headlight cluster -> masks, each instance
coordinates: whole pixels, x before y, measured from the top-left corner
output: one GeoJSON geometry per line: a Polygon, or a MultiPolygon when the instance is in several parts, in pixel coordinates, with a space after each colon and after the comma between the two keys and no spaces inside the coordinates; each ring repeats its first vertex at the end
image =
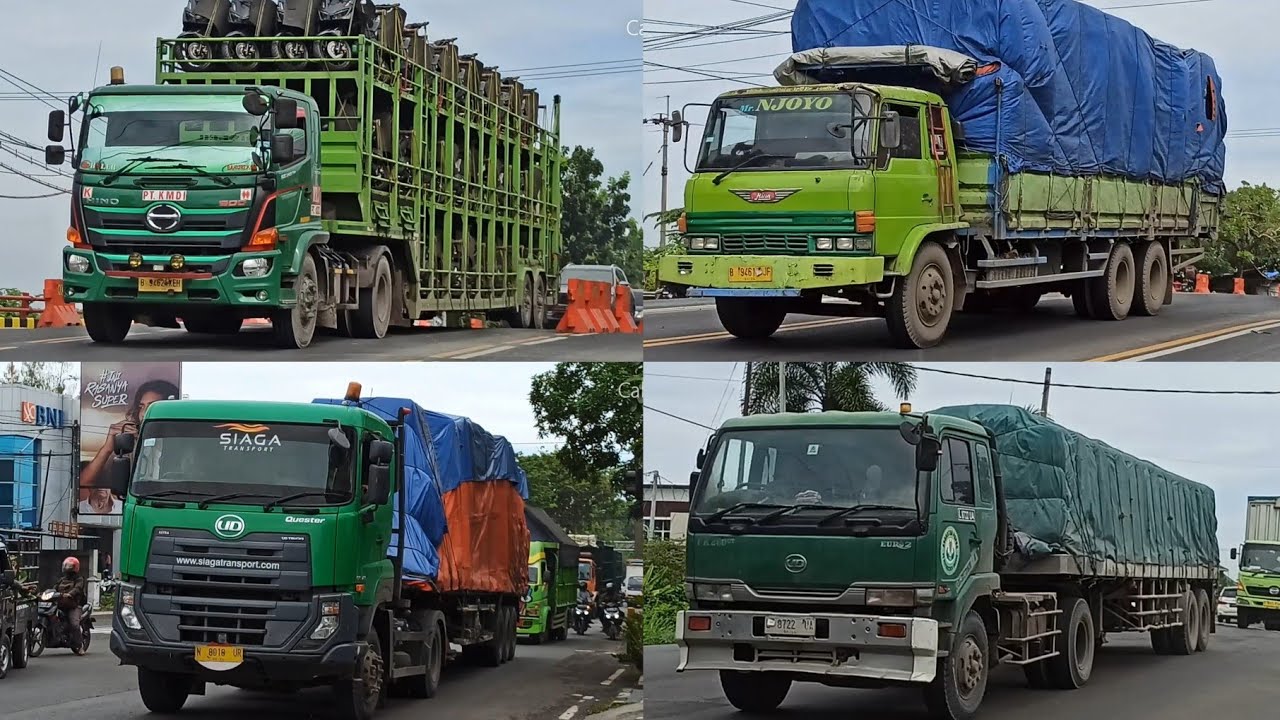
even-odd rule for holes
{"type": "Polygon", "coordinates": [[[719,239],[714,237],[692,237],[688,238],[689,248],[693,250],[717,250],[719,247],[719,239]]]}
{"type": "Polygon", "coordinates": [[[912,607],[922,604],[927,604],[933,599],[933,590],[929,588],[917,589],[906,588],[902,589],[867,589],[866,602],[868,606],[895,607],[912,607]]]}
{"type": "Polygon", "coordinates": [[[687,593],[694,599],[702,601],[725,602],[731,602],[733,598],[731,586],[719,584],[691,583],[687,593]]]}
{"type": "Polygon", "coordinates": [[[68,254],[66,258],[66,266],[67,270],[73,273],[77,273],[82,274],[90,272],[91,266],[89,259],[81,255],[75,254],[68,254]]]}
{"type": "Polygon", "coordinates": [[[309,636],[313,640],[326,640],[336,632],[339,626],[340,603],[336,601],[321,601],[321,618],[309,636]]]}
{"type": "Polygon", "coordinates": [[[842,251],[849,251],[853,250],[864,251],[870,251],[872,248],[872,238],[868,237],[859,237],[855,238],[847,237],[819,237],[815,239],[815,249],[819,251],[829,251],[833,250],[842,251]]]}
{"type": "Polygon", "coordinates": [[[136,592],[136,588],[122,584],[119,588],[119,615],[120,619],[127,629],[133,631],[139,631],[143,628],[135,610],[136,592]]]}

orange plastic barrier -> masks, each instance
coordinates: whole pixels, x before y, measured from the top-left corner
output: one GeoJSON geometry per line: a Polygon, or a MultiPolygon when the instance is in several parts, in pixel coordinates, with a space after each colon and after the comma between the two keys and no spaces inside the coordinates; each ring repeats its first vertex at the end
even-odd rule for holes
{"type": "Polygon", "coordinates": [[[614,310],[615,318],[619,326],[619,332],[629,334],[639,333],[641,331],[632,316],[632,306],[633,298],[630,289],[620,287],[614,310]]]}
{"type": "Polygon", "coordinates": [[[1233,294],[1241,295],[1245,294],[1245,282],[1243,278],[1235,278],[1233,285],[1233,294]]]}
{"type": "Polygon", "coordinates": [[[1196,276],[1194,293],[1206,294],[1210,292],[1209,287],[1209,275],[1202,273],[1198,273],[1196,276]]]}
{"type": "Polygon", "coordinates": [[[558,333],[582,334],[595,333],[613,333],[620,332],[621,328],[610,307],[610,285],[603,282],[569,279],[568,284],[568,306],[556,329],[558,333]]]}
{"type": "Polygon", "coordinates": [[[40,314],[37,323],[37,327],[69,327],[78,326],[83,324],[82,318],[74,305],[66,302],[63,293],[63,282],[59,279],[45,279],[43,292],[44,308],[40,314]]]}

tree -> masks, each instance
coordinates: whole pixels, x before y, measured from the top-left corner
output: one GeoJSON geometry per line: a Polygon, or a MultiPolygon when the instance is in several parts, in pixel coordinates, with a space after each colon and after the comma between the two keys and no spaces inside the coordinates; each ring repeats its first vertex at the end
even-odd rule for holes
{"type": "Polygon", "coordinates": [[[1280,267],[1280,191],[1265,185],[1253,185],[1244,182],[1240,187],[1227,193],[1223,202],[1223,215],[1218,238],[1206,244],[1206,257],[1197,262],[1198,269],[1211,274],[1240,276],[1243,272],[1256,269],[1270,270],[1280,267]]]}
{"type": "MultiPolygon", "coordinates": [[[[888,409],[874,397],[870,380],[877,377],[888,380],[899,398],[907,400],[916,387],[916,370],[911,364],[890,362],[788,362],[786,366],[787,410],[793,412],[826,411],[883,411],[888,409]]],[[[778,412],[779,363],[750,362],[751,371],[744,380],[744,413],[751,414],[778,412]]]]}
{"type": "Polygon", "coordinates": [[[627,505],[606,477],[606,472],[593,469],[578,473],[566,469],[556,453],[539,453],[520,456],[520,465],[528,474],[530,486],[529,503],[544,510],[569,532],[577,534],[594,534],[610,537],[618,536],[626,531],[627,505]]]}
{"type": "Polygon", "coordinates": [[[564,148],[566,158],[561,174],[563,205],[561,226],[566,263],[617,265],[630,277],[639,277],[641,270],[641,230],[635,220],[629,216],[631,197],[629,190],[631,179],[629,173],[602,181],[604,166],[595,156],[593,149],[577,146],[572,149],[564,148]]]}
{"type": "Polygon", "coordinates": [[[58,362],[29,362],[17,363],[9,362],[0,380],[8,384],[16,384],[49,391],[59,394],[74,394],[79,377],[72,367],[72,363],[58,362]]]}

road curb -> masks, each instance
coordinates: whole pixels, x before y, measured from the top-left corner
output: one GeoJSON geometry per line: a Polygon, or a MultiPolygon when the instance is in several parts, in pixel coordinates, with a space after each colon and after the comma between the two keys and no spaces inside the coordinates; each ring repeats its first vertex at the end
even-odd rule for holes
{"type": "Polygon", "coordinates": [[[603,711],[586,716],[586,720],[640,720],[643,716],[643,688],[622,689],[609,708],[603,711]]]}

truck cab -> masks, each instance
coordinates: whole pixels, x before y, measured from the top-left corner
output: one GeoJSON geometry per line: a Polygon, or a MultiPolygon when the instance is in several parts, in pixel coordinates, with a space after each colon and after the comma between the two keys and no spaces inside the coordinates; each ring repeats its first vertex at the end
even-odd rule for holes
{"type": "Polygon", "coordinates": [[[1245,531],[1245,541],[1241,547],[1231,549],[1230,557],[1238,562],[1239,571],[1237,584],[1235,621],[1241,630],[1259,622],[1268,630],[1280,631],[1280,521],[1280,497],[1249,497],[1248,501],[1245,531]]]}

